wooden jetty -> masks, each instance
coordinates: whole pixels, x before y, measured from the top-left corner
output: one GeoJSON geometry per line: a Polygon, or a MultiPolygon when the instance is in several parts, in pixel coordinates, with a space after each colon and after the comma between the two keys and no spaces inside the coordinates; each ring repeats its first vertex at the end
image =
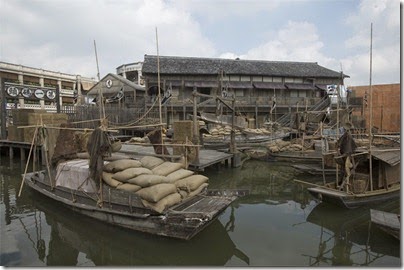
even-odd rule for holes
{"type": "MultiPolygon", "coordinates": [[[[31,143],[25,142],[16,141],[4,140],[0,140],[0,149],[3,153],[4,148],[7,153],[8,151],[8,155],[11,161],[14,157],[14,156],[16,149],[19,153],[21,161],[25,161],[26,160],[26,156],[27,150],[29,151],[31,147],[31,143]]],[[[42,145],[37,145],[37,149],[40,149],[42,152],[42,145]]]]}

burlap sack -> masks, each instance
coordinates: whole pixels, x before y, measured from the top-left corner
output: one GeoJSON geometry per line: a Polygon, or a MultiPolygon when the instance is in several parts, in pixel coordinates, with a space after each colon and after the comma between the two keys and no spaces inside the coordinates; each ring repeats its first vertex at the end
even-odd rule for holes
{"type": "Polygon", "coordinates": [[[112,178],[113,174],[112,173],[104,172],[102,174],[102,178],[104,182],[108,184],[109,186],[117,188],[116,187],[118,186],[122,184],[123,184],[123,183],[112,178]]]}
{"type": "Polygon", "coordinates": [[[104,165],[104,171],[111,172],[113,173],[125,170],[129,168],[137,168],[142,166],[141,162],[137,160],[127,159],[123,159],[121,160],[117,160],[107,163],[109,164],[104,165]]]}
{"type": "Polygon", "coordinates": [[[170,194],[178,192],[177,191],[175,184],[163,183],[144,188],[143,188],[136,192],[141,198],[150,202],[154,202],[155,203],[157,202],[166,196],[170,194]]]}
{"type": "Polygon", "coordinates": [[[178,192],[181,196],[182,199],[184,199],[188,197],[188,192],[184,190],[178,190],[178,192]]]}
{"type": "Polygon", "coordinates": [[[127,183],[123,183],[123,184],[116,187],[116,189],[124,190],[132,192],[136,192],[141,189],[141,187],[137,185],[127,183]]]}
{"type": "Polygon", "coordinates": [[[142,187],[147,187],[158,184],[167,182],[165,176],[156,175],[152,174],[153,175],[147,174],[143,174],[133,178],[127,180],[128,183],[135,184],[142,187]]]}
{"type": "Polygon", "coordinates": [[[170,162],[167,161],[152,169],[153,174],[166,176],[173,172],[182,168],[183,166],[183,164],[170,162]]]}
{"type": "Polygon", "coordinates": [[[165,162],[164,161],[164,160],[160,158],[152,156],[144,156],[144,157],[140,159],[140,161],[143,167],[147,168],[151,170],[152,169],[165,162]]]}
{"type": "Polygon", "coordinates": [[[129,168],[125,170],[115,173],[114,173],[112,177],[117,180],[122,182],[126,182],[130,179],[143,174],[152,174],[152,170],[151,172],[149,169],[141,167],[137,168],[129,168]]]}
{"type": "Polygon", "coordinates": [[[195,190],[189,193],[187,197],[189,198],[194,196],[202,192],[209,184],[208,183],[204,183],[202,184],[195,190]]]}
{"type": "Polygon", "coordinates": [[[194,172],[189,170],[183,169],[182,168],[180,169],[175,171],[167,175],[166,180],[166,182],[171,183],[176,182],[177,180],[185,178],[194,174],[194,172]]]}
{"type": "Polygon", "coordinates": [[[208,181],[208,177],[201,175],[193,175],[179,180],[175,182],[176,187],[180,189],[185,190],[189,192],[196,190],[199,186],[208,181]]]}
{"type": "Polygon", "coordinates": [[[164,212],[164,210],[171,206],[181,202],[181,195],[178,193],[172,193],[163,198],[159,201],[156,203],[152,203],[145,200],[142,200],[142,202],[145,206],[150,208],[160,213],[164,212]]]}

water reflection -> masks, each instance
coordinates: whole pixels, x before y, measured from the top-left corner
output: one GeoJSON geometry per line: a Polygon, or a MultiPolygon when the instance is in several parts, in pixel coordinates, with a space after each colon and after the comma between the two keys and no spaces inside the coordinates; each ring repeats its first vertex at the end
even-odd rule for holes
{"type": "MultiPolygon", "coordinates": [[[[369,208],[363,208],[346,210],[330,204],[320,203],[311,212],[307,217],[307,221],[320,226],[320,234],[318,238],[318,253],[314,255],[303,254],[309,258],[309,266],[322,266],[326,265],[339,266],[370,266],[374,262],[386,256],[400,257],[400,244],[394,238],[384,234],[375,227],[371,225],[369,208]]],[[[398,201],[394,201],[385,204],[379,205],[378,209],[386,211],[399,212],[400,206],[398,201]]]]}
{"type": "MultiPolygon", "coordinates": [[[[250,194],[235,201],[210,225],[194,238],[189,241],[175,240],[127,230],[111,226],[76,213],[25,187],[21,197],[17,197],[25,164],[20,166],[19,161],[0,166],[1,194],[1,230],[14,237],[21,255],[21,266],[157,266],[295,266],[396,266],[400,266],[400,242],[370,224],[369,209],[346,210],[322,203],[318,204],[303,186],[292,182],[298,172],[287,164],[256,161],[245,162],[241,168],[233,169],[207,170],[204,174],[209,176],[210,188],[250,189],[250,194]]],[[[379,206],[379,210],[400,212],[400,202],[396,201],[390,204],[379,206]]],[[[2,253],[4,244],[2,240],[2,253]]]]}
{"type": "Polygon", "coordinates": [[[209,188],[228,189],[248,189],[250,194],[237,200],[234,204],[259,204],[278,205],[286,203],[291,200],[299,204],[303,210],[314,198],[300,185],[296,185],[293,180],[298,171],[286,163],[273,163],[251,160],[244,163],[242,167],[229,170],[222,170],[218,172],[214,170],[208,170],[204,173],[209,177],[209,188]]]}
{"type": "Polygon", "coordinates": [[[216,220],[200,234],[190,241],[174,240],[135,232],[110,226],[79,215],[57,204],[52,203],[46,198],[35,198],[35,206],[41,211],[46,212],[46,222],[51,226],[51,233],[46,260],[47,266],[66,265],[77,265],[79,252],[84,253],[87,259],[91,260],[95,265],[210,265],[224,265],[232,256],[236,256],[248,265],[249,261],[248,256],[238,249],[231,239],[220,221],[216,220]],[[62,209],[64,214],[60,215],[62,209]]]}

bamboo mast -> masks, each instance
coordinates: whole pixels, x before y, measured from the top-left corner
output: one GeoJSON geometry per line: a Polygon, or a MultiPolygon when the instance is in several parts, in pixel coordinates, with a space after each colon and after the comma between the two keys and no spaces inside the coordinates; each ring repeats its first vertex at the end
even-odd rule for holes
{"type": "MultiPolygon", "coordinates": [[[[158,94],[159,112],[159,123],[161,124],[162,122],[162,110],[161,105],[162,101],[161,97],[160,80],[160,66],[159,55],[158,36],[158,31],[156,26],[155,30],[156,34],[156,41],[157,59],[157,77],[158,83],[157,81],[158,87],[158,94]]],[[[162,145],[163,143],[163,131],[162,133],[163,128],[162,125],[160,125],[160,138],[162,145]]]]}
{"type": "Polygon", "coordinates": [[[369,91],[370,98],[369,111],[369,166],[370,174],[369,172],[370,189],[373,190],[372,168],[372,156],[371,152],[372,142],[372,120],[373,122],[372,115],[372,109],[373,105],[372,98],[372,41],[373,23],[371,23],[370,40],[370,67],[369,86],[370,84],[369,91]]]}
{"type": "MultiPolygon", "coordinates": [[[[337,86],[337,117],[336,132],[338,140],[339,138],[339,120],[339,110],[340,100],[340,96],[339,92],[340,88],[341,87],[337,86]]],[[[339,166],[337,162],[336,165],[336,181],[335,186],[338,187],[339,177],[339,166]]]]}
{"type": "MultiPolygon", "coordinates": [[[[105,112],[103,104],[103,98],[102,89],[100,86],[99,90],[100,104],[100,117],[102,116],[103,120],[105,117],[105,112]]],[[[96,42],[94,39],[94,47],[96,60],[97,70],[97,74],[98,82],[100,82],[100,76],[98,60],[98,56],[97,51],[96,42]]]]}

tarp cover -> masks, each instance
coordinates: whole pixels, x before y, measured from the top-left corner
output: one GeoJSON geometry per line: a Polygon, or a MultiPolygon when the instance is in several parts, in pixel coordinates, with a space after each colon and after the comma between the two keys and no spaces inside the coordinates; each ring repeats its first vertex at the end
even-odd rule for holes
{"type": "Polygon", "coordinates": [[[59,163],[57,167],[56,186],[60,186],[68,188],[75,190],[81,190],[87,192],[97,192],[97,188],[96,184],[89,176],[89,167],[88,160],[78,159],[68,161],[59,163]]]}

